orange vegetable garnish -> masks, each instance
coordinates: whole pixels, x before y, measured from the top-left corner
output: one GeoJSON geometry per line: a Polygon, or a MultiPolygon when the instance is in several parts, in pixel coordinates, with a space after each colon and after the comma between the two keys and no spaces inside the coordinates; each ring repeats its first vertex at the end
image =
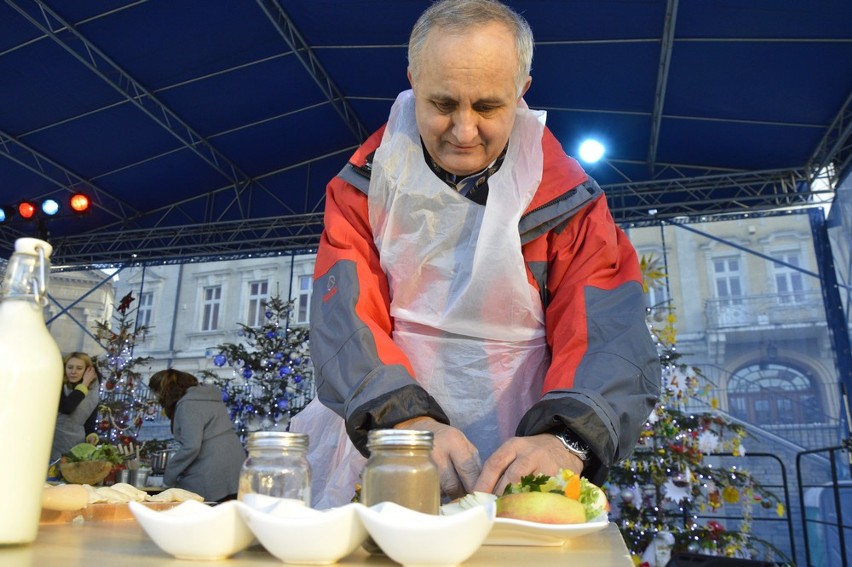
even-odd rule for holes
{"type": "Polygon", "coordinates": [[[566,485],[564,492],[565,496],[572,499],[579,500],[581,487],[580,476],[575,474],[567,480],[566,485]]]}

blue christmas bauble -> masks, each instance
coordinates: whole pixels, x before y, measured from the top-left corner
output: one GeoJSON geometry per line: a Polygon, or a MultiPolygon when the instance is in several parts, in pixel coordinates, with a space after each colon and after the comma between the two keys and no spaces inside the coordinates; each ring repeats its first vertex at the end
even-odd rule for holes
{"type": "Polygon", "coordinates": [[[280,360],[284,357],[283,353],[279,352],[274,353],[274,357],[276,360],[280,360]]]}
{"type": "Polygon", "coordinates": [[[279,369],[279,374],[282,378],[283,377],[292,373],[294,371],[288,366],[284,366],[279,369]]]}
{"type": "Polygon", "coordinates": [[[222,400],[227,403],[229,400],[229,396],[227,391],[226,390],[222,390],[222,400]]]}
{"type": "Polygon", "coordinates": [[[223,354],[219,354],[214,357],[213,361],[216,366],[220,367],[224,366],[227,361],[227,359],[223,354]]]}
{"type": "Polygon", "coordinates": [[[265,315],[267,319],[271,319],[273,316],[273,312],[271,311],[267,311],[266,310],[265,315]]]}
{"type": "Polygon", "coordinates": [[[277,404],[278,408],[282,410],[286,409],[289,405],[287,400],[285,399],[280,399],[277,404]]]}
{"type": "Polygon", "coordinates": [[[274,331],[269,331],[266,333],[266,337],[269,339],[274,339],[276,336],[276,332],[274,331]]]}
{"type": "Polygon", "coordinates": [[[300,383],[302,380],[303,379],[301,375],[296,375],[293,380],[294,380],[295,383],[300,383]]]}
{"type": "Polygon", "coordinates": [[[242,372],[242,376],[246,379],[250,379],[252,377],[253,373],[251,369],[249,368],[244,368],[242,372]]]}

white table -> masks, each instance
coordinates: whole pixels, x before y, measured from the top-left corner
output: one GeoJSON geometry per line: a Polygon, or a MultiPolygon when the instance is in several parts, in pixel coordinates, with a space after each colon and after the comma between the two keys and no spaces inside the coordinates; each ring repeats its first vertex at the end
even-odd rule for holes
{"type": "MultiPolygon", "coordinates": [[[[259,546],[254,546],[225,560],[210,562],[178,560],[160,550],[134,519],[110,522],[88,522],[81,524],[41,524],[36,542],[30,545],[0,547],[0,564],[4,567],[36,567],[60,565],[64,567],[92,567],[96,566],[149,567],[164,565],[200,566],[206,564],[225,564],[237,567],[260,565],[286,565],[259,546]]],[[[568,565],[602,567],[614,566],[633,567],[625,544],[615,525],[610,523],[604,530],[569,540],[563,547],[482,546],[464,566],[515,567],[524,566],[547,567],[568,565]]],[[[360,549],[340,561],[340,565],[373,567],[398,565],[386,557],[373,557],[360,549]]]]}

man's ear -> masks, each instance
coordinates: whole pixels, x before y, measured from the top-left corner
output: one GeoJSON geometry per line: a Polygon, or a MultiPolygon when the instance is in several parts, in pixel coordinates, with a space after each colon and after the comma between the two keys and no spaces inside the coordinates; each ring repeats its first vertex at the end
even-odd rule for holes
{"type": "Polygon", "coordinates": [[[532,77],[528,75],[525,81],[517,98],[520,100],[528,90],[529,89],[531,85],[532,77]]]}

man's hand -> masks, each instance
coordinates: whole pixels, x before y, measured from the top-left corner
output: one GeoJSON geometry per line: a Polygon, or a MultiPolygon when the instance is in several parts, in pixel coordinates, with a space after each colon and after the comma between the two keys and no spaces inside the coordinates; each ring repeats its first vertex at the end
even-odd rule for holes
{"type": "Polygon", "coordinates": [[[521,477],[531,474],[544,474],[552,477],[561,469],[566,468],[580,474],[584,464],[578,457],[567,451],[559,439],[548,433],[527,437],[514,437],[507,440],[485,463],[473,490],[492,493],[500,495],[508,484],[520,481],[521,477]]]}
{"type": "Polygon", "coordinates": [[[438,467],[442,494],[450,498],[460,497],[471,492],[480,474],[481,468],[481,462],[477,449],[466,437],[461,431],[451,426],[443,424],[429,417],[418,417],[396,425],[394,429],[410,429],[431,431],[433,435],[433,446],[432,457],[438,467]]]}

